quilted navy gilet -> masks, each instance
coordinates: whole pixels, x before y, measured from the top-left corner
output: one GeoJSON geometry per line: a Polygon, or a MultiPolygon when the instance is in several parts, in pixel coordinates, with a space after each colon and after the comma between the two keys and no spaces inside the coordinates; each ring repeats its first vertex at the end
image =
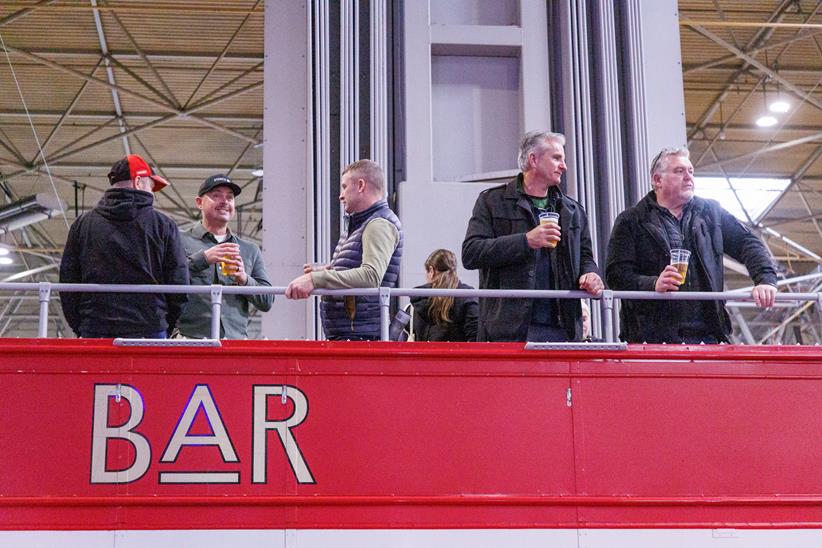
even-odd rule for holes
{"type": "MultiPolygon", "coordinates": [[[[369,221],[380,218],[386,219],[396,227],[399,233],[399,240],[381,282],[381,287],[397,287],[404,239],[400,221],[384,200],[380,200],[367,209],[349,216],[346,230],[341,235],[332,257],[331,266],[332,270],[347,270],[361,266],[363,250],[362,235],[369,221]]],[[[325,296],[321,303],[321,315],[324,331],[328,339],[367,338],[380,339],[380,315],[379,298],[375,296],[359,296],[355,297],[356,307],[354,320],[350,319],[345,307],[344,298],[325,296]]]]}

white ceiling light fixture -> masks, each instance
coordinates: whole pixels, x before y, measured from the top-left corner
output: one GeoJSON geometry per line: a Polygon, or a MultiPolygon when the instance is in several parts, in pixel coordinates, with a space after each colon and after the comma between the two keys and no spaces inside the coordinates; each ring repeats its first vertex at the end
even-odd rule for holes
{"type": "Polygon", "coordinates": [[[5,257],[0,257],[0,265],[9,265],[13,264],[14,260],[10,257],[4,256],[5,257]]]}
{"type": "Polygon", "coordinates": [[[0,257],[9,255],[11,253],[10,252],[9,248],[5,247],[4,245],[0,245],[0,257]]]}
{"type": "Polygon", "coordinates": [[[779,99],[769,104],[769,111],[776,113],[787,113],[790,109],[790,103],[783,99],[779,99]]]}
{"type": "Polygon", "coordinates": [[[251,171],[251,175],[255,177],[263,177],[264,173],[263,169],[264,168],[260,167],[251,171]]]}
{"type": "Polygon", "coordinates": [[[760,127],[771,127],[777,124],[777,119],[773,116],[767,115],[763,115],[756,120],[756,125],[760,127]]]}

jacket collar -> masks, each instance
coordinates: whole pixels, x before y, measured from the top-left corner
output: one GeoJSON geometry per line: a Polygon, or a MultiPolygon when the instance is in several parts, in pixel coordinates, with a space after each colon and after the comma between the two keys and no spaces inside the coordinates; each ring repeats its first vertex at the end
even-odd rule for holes
{"type": "Polygon", "coordinates": [[[346,216],[349,222],[349,226],[358,226],[362,222],[370,217],[376,211],[388,206],[387,201],[383,199],[384,200],[379,200],[366,209],[362,211],[347,215],[346,216]]]}
{"type": "MultiPolygon", "coordinates": [[[[206,230],[202,222],[199,222],[191,228],[190,231],[193,236],[200,240],[207,239],[216,243],[217,241],[213,234],[206,230]]],[[[227,227],[228,237],[223,243],[228,242],[234,242],[235,238],[229,227],[227,227]]]]}

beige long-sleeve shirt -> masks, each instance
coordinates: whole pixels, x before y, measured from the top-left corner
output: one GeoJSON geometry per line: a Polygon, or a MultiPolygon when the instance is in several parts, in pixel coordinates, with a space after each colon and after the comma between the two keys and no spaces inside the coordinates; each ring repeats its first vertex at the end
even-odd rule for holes
{"type": "Polygon", "coordinates": [[[312,281],[315,288],[330,289],[371,288],[379,287],[395,249],[399,242],[400,237],[397,229],[389,220],[378,218],[369,222],[363,232],[362,239],[363,251],[361,267],[341,271],[329,270],[311,272],[312,281]]]}

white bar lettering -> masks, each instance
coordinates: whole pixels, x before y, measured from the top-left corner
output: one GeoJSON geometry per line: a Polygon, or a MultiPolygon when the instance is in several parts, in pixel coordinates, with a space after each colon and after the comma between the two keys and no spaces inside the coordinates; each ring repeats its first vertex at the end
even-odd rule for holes
{"type": "Polygon", "coordinates": [[[151,449],[147,439],[139,433],[132,431],[141,423],[144,413],[143,396],[134,388],[127,385],[95,385],[94,398],[91,468],[91,484],[105,484],[128,483],[135,481],[144,475],[149,468],[151,457],[151,449]],[[131,443],[135,451],[134,463],[126,469],[110,471],[106,469],[108,439],[122,439],[131,443]],[[126,399],[132,410],[127,421],[119,427],[110,427],[108,419],[109,401],[113,397],[126,399]]]}
{"type": "Polygon", "coordinates": [[[239,460],[233,447],[221,417],[207,385],[197,385],[189,400],[181,418],[163,455],[160,462],[174,462],[177,458],[179,452],[182,447],[187,445],[194,446],[202,446],[215,445],[219,447],[224,462],[238,462],[239,460]],[[188,433],[201,405],[213,433],[209,435],[189,435],[188,433]]]}
{"type": "Polygon", "coordinates": [[[272,429],[276,430],[287,457],[298,483],[303,484],[311,484],[315,483],[314,479],[290,429],[299,425],[305,420],[308,412],[308,402],[304,393],[294,386],[271,385],[258,385],[254,387],[253,416],[253,440],[252,483],[266,483],[267,453],[267,432],[272,429]],[[282,396],[282,402],[287,398],[293,400],[294,408],[292,415],[285,420],[271,421],[266,420],[268,396],[282,396]]]}

